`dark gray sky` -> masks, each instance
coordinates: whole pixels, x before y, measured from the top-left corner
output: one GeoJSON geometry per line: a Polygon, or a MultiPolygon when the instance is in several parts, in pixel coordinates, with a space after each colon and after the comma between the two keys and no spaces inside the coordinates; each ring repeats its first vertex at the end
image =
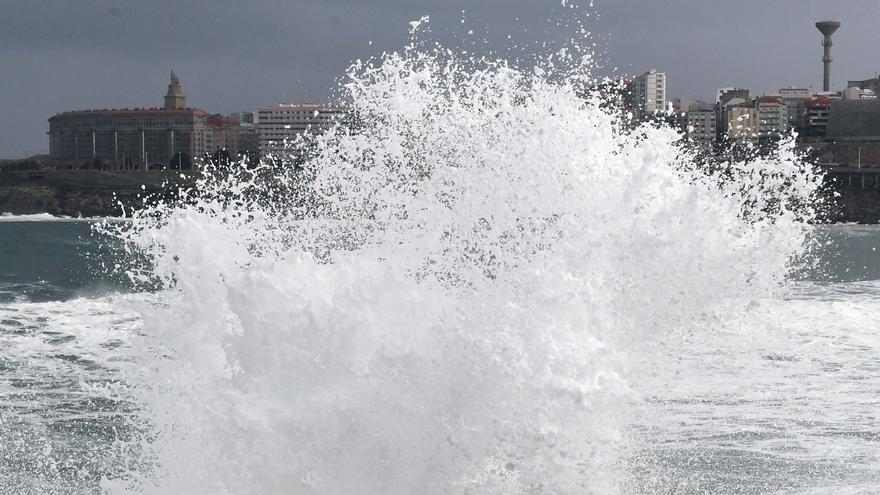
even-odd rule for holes
{"type": "MultiPolygon", "coordinates": [[[[510,33],[515,43],[528,43],[561,36],[555,20],[565,12],[559,0],[149,0],[0,0],[0,157],[19,157],[47,151],[47,118],[62,110],[91,108],[160,106],[171,68],[179,75],[190,105],[214,112],[246,111],[281,101],[315,101],[323,99],[351,60],[402,47],[408,40],[408,21],[430,14],[433,37],[445,42],[464,37],[469,29],[495,49],[504,46],[510,33]]],[[[792,85],[818,87],[821,83],[821,38],[813,22],[831,17],[844,23],[835,36],[833,83],[839,88],[849,79],[862,79],[880,74],[876,44],[880,3],[876,0],[595,0],[595,14],[586,20],[609,72],[616,66],[620,75],[655,67],[668,73],[670,96],[711,99],[717,86],[743,86],[761,93],[792,85]]]]}

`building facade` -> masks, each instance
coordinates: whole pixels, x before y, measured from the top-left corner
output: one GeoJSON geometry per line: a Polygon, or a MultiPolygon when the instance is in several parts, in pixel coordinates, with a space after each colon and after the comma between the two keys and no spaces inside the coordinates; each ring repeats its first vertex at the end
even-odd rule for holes
{"type": "Polygon", "coordinates": [[[212,154],[222,151],[226,151],[231,155],[238,153],[239,147],[239,132],[240,122],[234,117],[228,117],[217,114],[207,116],[206,123],[207,130],[206,134],[205,153],[212,154]]]}
{"type": "Polygon", "coordinates": [[[230,117],[237,119],[241,124],[256,124],[257,118],[257,112],[238,112],[236,113],[230,114],[230,117]]]}
{"type": "Polygon", "coordinates": [[[798,117],[800,131],[802,135],[810,137],[823,137],[826,135],[829,117],[829,112],[832,100],[825,95],[819,95],[803,101],[799,107],[798,117]]]}
{"type": "Polygon", "coordinates": [[[635,108],[638,117],[644,117],[658,112],[662,112],[666,110],[667,98],[667,82],[665,74],[653,69],[637,77],[633,81],[633,89],[635,108]]]}
{"type": "Polygon", "coordinates": [[[751,98],[750,94],[750,90],[742,88],[727,87],[725,88],[719,88],[716,92],[716,104],[722,105],[726,105],[730,100],[735,99],[748,100],[751,98]]]}
{"type": "Polygon", "coordinates": [[[783,88],[779,90],[779,95],[784,105],[785,103],[789,129],[790,128],[796,127],[798,123],[798,113],[800,105],[806,100],[808,100],[812,95],[810,90],[806,88],[797,88],[791,87],[789,88],[783,88]]]}
{"type": "Polygon", "coordinates": [[[759,99],[757,104],[758,120],[759,121],[758,132],[759,138],[764,139],[778,138],[787,133],[789,128],[787,111],[786,106],[781,100],[775,99],[759,99]]]}
{"type": "Polygon", "coordinates": [[[807,88],[801,88],[792,87],[788,88],[783,88],[779,90],[779,97],[783,99],[801,99],[801,100],[810,98],[812,96],[810,90],[807,88]]]}
{"type": "Polygon", "coordinates": [[[727,118],[728,124],[727,135],[729,139],[733,140],[756,139],[759,135],[759,125],[758,112],[754,105],[750,102],[745,102],[728,106],[727,111],[727,118]]]}
{"type": "Polygon", "coordinates": [[[280,104],[261,108],[258,113],[256,125],[260,151],[264,157],[283,149],[287,144],[308,131],[319,132],[331,127],[343,116],[343,109],[337,106],[313,104],[280,104]]]}
{"type": "Polygon", "coordinates": [[[717,140],[716,115],[714,109],[706,108],[693,108],[686,113],[688,135],[693,141],[708,142],[717,140]]]}
{"type": "Polygon", "coordinates": [[[876,77],[878,78],[874,78],[863,80],[850,80],[847,84],[847,88],[855,87],[864,90],[870,90],[875,95],[880,95],[880,76],[876,77]]]}
{"type": "Polygon", "coordinates": [[[203,110],[185,107],[185,98],[177,76],[172,72],[171,79],[165,99],[164,108],[140,109],[83,110],[60,113],[49,119],[49,140],[51,163],[55,168],[75,169],[90,168],[117,170],[153,170],[165,168],[182,169],[191,169],[195,158],[207,153],[208,125],[208,115],[203,110]]]}
{"type": "Polygon", "coordinates": [[[729,110],[732,106],[745,104],[752,100],[735,97],[729,99],[725,98],[723,103],[716,104],[715,110],[716,112],[716,116],[717,136],[727,136],[730,124],[729,123],[729,118],[730,114],[729,110]]]}
{"type": "Polygon", "coordinates": [[[871,89],[863,89],[856,86],[851,86],[844,90],[843,96],[845,100],[872,100],[877,99],[876,93],[871,89]]]}

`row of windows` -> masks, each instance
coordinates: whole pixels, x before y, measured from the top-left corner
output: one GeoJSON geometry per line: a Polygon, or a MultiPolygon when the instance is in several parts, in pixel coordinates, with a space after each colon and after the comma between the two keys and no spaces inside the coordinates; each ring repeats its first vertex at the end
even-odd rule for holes
{"type": "Polygon", "coordinates": [[[280,118],[282,117],[274,118],[270,118],[262,119],[258,125],[259,126],[263,126],[270,122],[274,124],[283,123],[293,123],[324,122],[332,120],[336,120],[328,116],[319,116],[321,117],[308,118],[296,119],[280,118]]]}
{"type": "Polygon", "coordinates": [[[339,111],[325,110],[311,110],[309,111],[283,111],[261,112],[257,115],[260,117],[283,116],[312,116],[316,114],[319,115],[339,115],[343,113],[339,111]]]}
{"type": "MultiPolygon", "coordinates": [[[[260,113],[259,115],[260,117],[281,116],[309,116],[314,115],[316,111],[281,111],[283,112],[260,113]]],[[[319,115],[324,114],[334,113],[336,112],[317,111],[319,115]]]]}
{"type": "Polygon", "coordinates": [[[66,119],[62,119],[54,122],[50,122],[50,125],[60,127],[97,127],[130,126],[162,127],[185,126],[194,126],[200,123],[198,119],[184,118],[114,118],[112,119],[78,119],[74,120],[66,119]]]}
{"type": "Polygon", "coordinates": [[[301,128],[297,129],[292,127],[291,129],[279,130],[272,130],[266,131],[259,133],[259,136],[284,136],[301,134],[305,132],[308,128],[301,128]]]}

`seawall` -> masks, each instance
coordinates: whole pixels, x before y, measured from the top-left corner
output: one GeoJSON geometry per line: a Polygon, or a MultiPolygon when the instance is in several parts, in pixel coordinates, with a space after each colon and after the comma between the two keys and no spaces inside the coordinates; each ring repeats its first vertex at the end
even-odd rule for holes
{"type": "Polygon", "coordinates": [[[835,223],[843,222],[852,223],[875,224],[880,223],[880,168],[833,167],[826,170],[825,185],[828,193],[827,204],[823,220],[835,223]]]}

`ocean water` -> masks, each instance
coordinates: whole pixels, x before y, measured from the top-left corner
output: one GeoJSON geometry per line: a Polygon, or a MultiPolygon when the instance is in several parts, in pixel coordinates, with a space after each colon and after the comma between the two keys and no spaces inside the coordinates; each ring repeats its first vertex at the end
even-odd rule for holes
{"type": "MultiPolygon", "coordinates": [[[[827,242],[818,257],[827,260],[822,269],[800,274],[780,298],[756,300],[737,321],[713,321],[697,332],[676,333],[633,345],[633,401],[627,423],[621,426],[628,445],[618,473],[622,493],[876,493],[880,486],[880,419],[877,414],[880,371],[876,314],[880,311],[880,227],[843,225],[820,227],[817,233],[827,242]]],[[[103,250],[107,240],[91,232],[91,222],[22,222],[0,221],[4,294],[0,310],[0,493],[99,493],[100,479],[124,477],[130,469],[151,469],[128,442],[139,435],[130,418],[139,414],[139,404],[105,388],[126,383],[139,367],[151,365],[132,349],[138,334],[146,330],[138,306],[154,303],[153,296],[130,294],[95,275],[93,253],[103,250]]],[[[303,484],[277,493],[302,493],[303,484]]]]}
{"type": "Polygon", "coordinates": [[[880,301],[879,229],[865,226],[818,226],[813,200],[822,178],[799,160],[788,142],[767,158],[711,169],[693,158],[673,129],[646,124],[633,130],[590,89],[591,57],[571,46],[522,69],[510,61],[412,45],[399,53],[352,65],[340,87],[350,118],[346,125],[295,143],[277,166],[207,173],[195,190],[147,207],[125,222],[0,220],[0,493],[412,494],[875,493],[880,485],[876,314],[880,301]]]}

